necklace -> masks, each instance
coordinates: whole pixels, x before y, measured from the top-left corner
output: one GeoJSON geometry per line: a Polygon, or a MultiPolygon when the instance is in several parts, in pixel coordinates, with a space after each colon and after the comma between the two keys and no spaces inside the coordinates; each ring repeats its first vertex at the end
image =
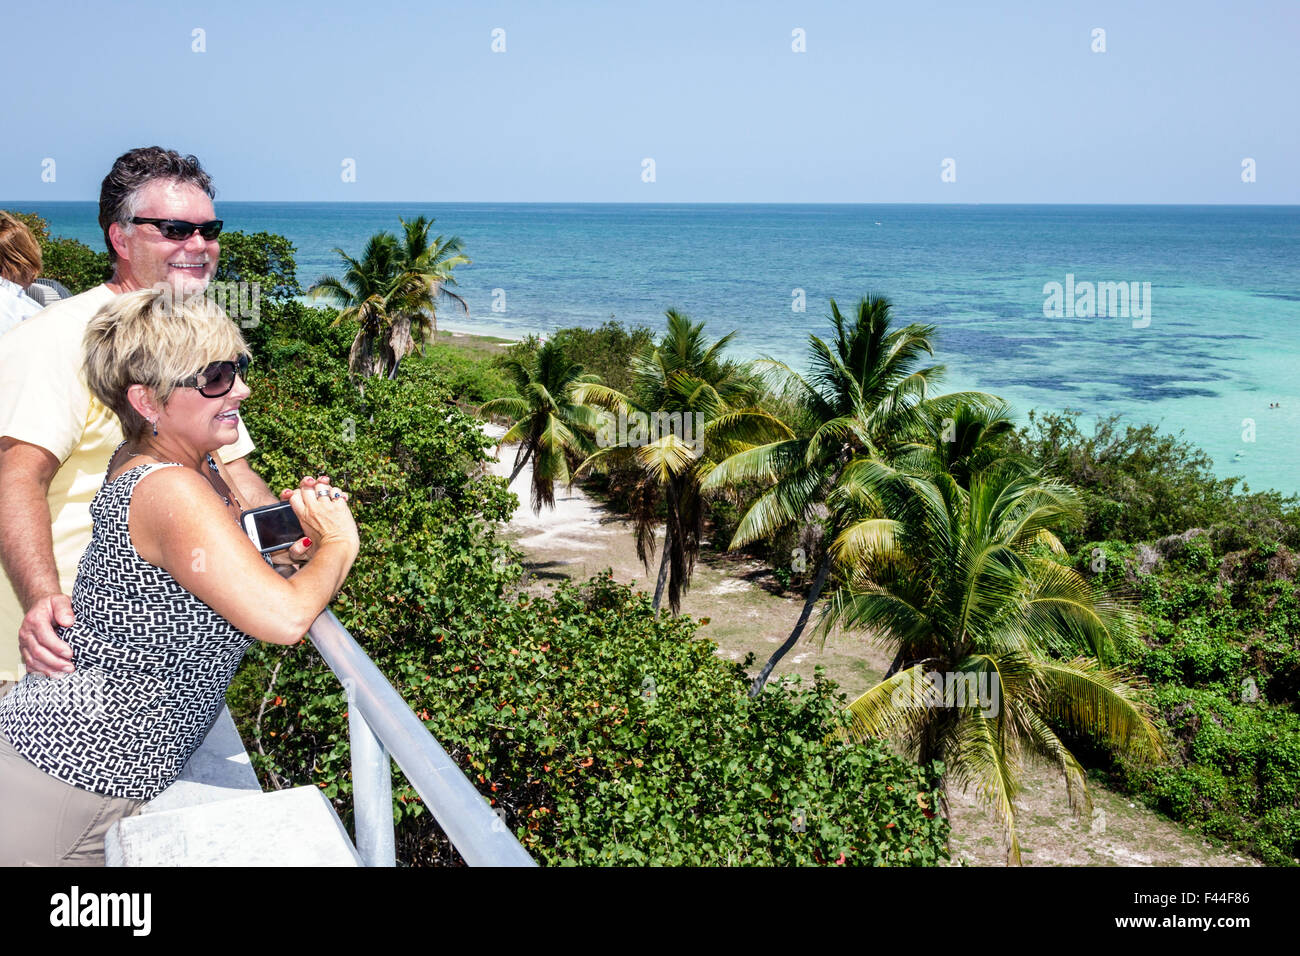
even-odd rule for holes
{"type": "MultiPolygon", "coordinates": [[[[238,511],[242,507],[239,501],[221,475],[217,465],[211,454],[207,454],[206,458],[210,474],[208,479],[214,490],[223,500],[227,508],[233,504],[238,511]]],[[[124,448],[127,458],[138,456],[151,457],[158,461],[157,456],[147,451],[135,450],[128,448],[124,448]]]]}
{"type": "Polygon", "coordinates": [[[240,503],[220,474],[217,464],[209,453],[207,459],[210,472],[210,480],[218,494],[222,497],[228,508],[233,503],[236,509],[240,509],[240,503]]]}

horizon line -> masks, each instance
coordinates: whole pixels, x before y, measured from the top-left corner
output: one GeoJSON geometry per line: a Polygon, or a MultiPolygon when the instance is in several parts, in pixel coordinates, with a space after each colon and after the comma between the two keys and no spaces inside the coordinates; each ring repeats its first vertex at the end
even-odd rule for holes
{"type": "MultiPolygon", "coordinates": [[[[1237,208],[1285,208],[1300,207],[1300,203],[1228,202],[987,202],[980,201],[954,202],[920,201],[813,201],[685,200],[679,201],[611,200],[426,200],[419,199],[379,200],[301,199],[297,200],[259,199],[229,199],[217,197],[214,202],[293,205],[327,204],[346,205],[564,205],[677,206],[955,206],[1085,206],[1139,207],[1162,206],[1178,207],[1195,206],[1217,206],[1237,208]]],[[[98,203],[98,197],[84,199],[0,199],[0,204],[27,203],[98,203]]]]}

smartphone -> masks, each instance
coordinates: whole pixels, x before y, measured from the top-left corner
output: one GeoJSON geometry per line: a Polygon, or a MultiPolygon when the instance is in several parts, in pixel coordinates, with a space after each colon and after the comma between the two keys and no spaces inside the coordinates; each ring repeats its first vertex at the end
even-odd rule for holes
{"type": "Polygon", "coordinates": [[[263,555],[290,547],[293,543],[304,537],[303,529],[289,501],[278,503],[244,511],[241,514],[241,523],[254,545],[263,555]]]}

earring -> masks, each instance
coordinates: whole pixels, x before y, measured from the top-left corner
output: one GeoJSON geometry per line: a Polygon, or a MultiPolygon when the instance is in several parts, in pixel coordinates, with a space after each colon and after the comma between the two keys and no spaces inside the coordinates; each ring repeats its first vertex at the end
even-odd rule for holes
{"type": "Polygon", "coordinates": [[[155,438],[158,434],[156,423],[156,419],[151,422],[152,426],[152,433],[155,438]]]}

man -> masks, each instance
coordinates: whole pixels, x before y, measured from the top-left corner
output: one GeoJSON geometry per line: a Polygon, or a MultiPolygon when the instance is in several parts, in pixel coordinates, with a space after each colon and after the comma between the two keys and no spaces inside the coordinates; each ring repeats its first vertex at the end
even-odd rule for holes
{"type": "MultiPolygon", "coordinates": [[[[54,627],[73,624],[70,595],[79,561],[91,538],[90,502],[102,484],[109,458],[123,437],[115,415],[91,396],[82,376],[82,339],[87,323],[113,296],[167,282],[179,296],[201,293],[216,272],[219,250],[211,181],[196,158],[149,146],[119,156],[101,187],[99,218],[115,273],[107,283],[50,306],[5,335],[0,353],[0,557],[9,580],[0,584],[0,682],[18,681],[26,670],[56,677],[73,670],[71,648],[58,637],[54,627]],[[202,236],[201,224],[212,238],[202,236]]],[[[250,508],[279,500],[250,468],[245,457],[255,448],[241,420],[238,441],[220,453],[236,483],[237,497],[250,508]]],[[[306,552],[299,543],[287,559],[300,561],[306,552]]]]}

